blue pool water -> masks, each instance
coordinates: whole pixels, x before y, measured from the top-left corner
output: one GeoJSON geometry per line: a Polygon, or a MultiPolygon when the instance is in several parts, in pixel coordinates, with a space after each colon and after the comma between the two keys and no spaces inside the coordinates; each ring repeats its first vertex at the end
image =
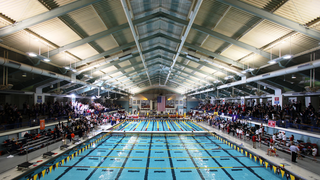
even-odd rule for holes
{"type": "Polygon", "coordinates": [[[119,131],[202,131],[204,130],[192,122],[190,121],[178,121],[166,120],[156,121],[150,120],[146,120],[144,121],[127,121],[122,124],[117,128],[114,130],[119,131]]]}
{"type": "MultiPolygon", "coordinates": [[[[233,179],[248,179],[252,180],[259,179],[266,179],[270,180],[277,179],[281,179],[281,176],[275,174],[270,170],[259,164],[238,151],[223,143],[213,136],[204,134],[202,135],[186,135],[143,134],[139,135],[131,133],[132,134],[111,134],[106,136],[100,141],[69,161],[60,165],[50,173],[40,178],[50,180],[54,179],[67,180],[75,179],[78,180],[92,179],[111,180],[115,179],[124,180],[138,180],[142,179],[159,180],[186,180],[190,179],[195,180],[208,179],[212,180],[233,179]]],[[[44,170],[56,163],[55,162],[44,165],[44,170]]],[[[69,155],[75,153],[69,151],[69,155]]],[[[67,157],[67,154],[60,159],[67,157]]]]}

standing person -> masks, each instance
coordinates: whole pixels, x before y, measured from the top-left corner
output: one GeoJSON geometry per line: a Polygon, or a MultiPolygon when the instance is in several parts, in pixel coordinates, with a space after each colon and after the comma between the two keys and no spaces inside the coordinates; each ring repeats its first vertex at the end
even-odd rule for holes
{"type": "Polygon", "coordinates": [[[313,161],[316,161],[317,150],[316,146],[313,146],[312,153],[313,157],[313,161]]]}
{"type": "Polygon", "coordinates": [[[299,150],[297,146],[296,146],[292,143],[290,147],[291,155],[291,161],[295,163],[297,163],[296,159],[297,153],[299,150]]]}
{"type": "Polygon", "coordinates": [[[289,137],[290,143],[291,144],[293,144],[294,139],[294,135],[291,135],[290,139],[289,137]]]}
{"type": "Polygon", "coordinates": [[[254,149],[256,149],[256,140],[257,136],[255,134],[252,138],[253,146],[254,149]]]}
{"type": "Polygon", "coordinates": [[[286,138],[287,140],[285,133],[285,131],[282,136],[282,141],[283,139],[284,146],[286,146],[286,138]]]}

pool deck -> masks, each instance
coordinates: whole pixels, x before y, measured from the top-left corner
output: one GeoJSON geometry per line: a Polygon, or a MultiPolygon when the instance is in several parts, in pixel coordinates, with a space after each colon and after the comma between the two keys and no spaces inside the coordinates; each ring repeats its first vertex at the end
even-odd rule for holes
{"type": "MultiPolygon", "coordinates": [[[[13,158],[7,158],[7,156],[4,156],[0,158],[0,163],[2,166],[2,169],[5,168],[3,165],[6,164],[6,167],[9,167],[5,172],[2,170],[3,174],[2,172],[0,175],[0,180],[5,180],[12,179],[26,172],[27,171],[18,171],[16,167],[19,164],[26,161],[26,155],[22,155],[24,156],[16,156],[13,158]]],[[[33,152],[28,155],[29,157],[28,159],[30,163],[34,163],[38,161],[43,161],[38,163],[37,162],[36,166],[30,166],[29,170],[38,166],[50,159],[44,159],[41,155],[45,152],[47,152],[47,148],[43,148],[41,149],[33,152]]],[[[63,143],[55,143],[55,144],[49,146],[49,151],[56,153],[53,157],[57,156],[79,144],[75,144],[69,143],[69,148],[64,150],[60,150],[60,145],[63,143]]],[[[111,127],[111,126],[112,125],[109,124],[105,125],[101,125],[99,129],[94,131],[89,134],[89,139],[93,137],[97,134],[111,127]]],[[[87,139],[83,140],[86,141],[87,139]]]]}
{"type": "Polygon", "coordinates": [[[312,159],[303,158],[303,160],[298,160],[297,158],[297,163],[292,163],[291,160],[291,155],[283,152],[277,151],[278,157],[266,155],[267,149],[268,147],[262,144],[260,148],[258,144],[257,145],[257,149],[253,149],[252,145],[252,141],[246,141],[242,139],[237,138],[237,137],[232,135],[232,133],[228,134],[227,133],[217,129],[210,126],[205,122],[200,122],[196,123],[198,124],[212,132],[213,131],[218,135],[219,135],[231,141],[232,141],[238,145],[243,144],[243,148],[247,149],[268,160],[278,165],[285,163],[285,168],[288,170],[306,179],[311,180],[320,180],[320,173],[319,169],[320,165],[320,159],[318,158],[317,162],[310,160],[312,159]]]}

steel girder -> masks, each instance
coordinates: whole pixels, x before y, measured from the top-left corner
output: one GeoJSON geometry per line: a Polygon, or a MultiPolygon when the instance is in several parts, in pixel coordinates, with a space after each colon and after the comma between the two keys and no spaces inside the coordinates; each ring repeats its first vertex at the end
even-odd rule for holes
{"type": "Polygon", "coordinates": [[[16,24],[10,25],[5,28],[0,29],[0,37],[6,36],[10,34],[14,33],[40,23],[51,19],[68,13],[78,9],[100,1],[102,0],[82,0],[80,1],[76,1],[72,3],[63,6],[44,13],[37,15],[19,22],[16,24]]]}
{"type": "Polygon", "coordinates": [[[315,39],[320,40],[320,32],[307,28],[300,24],[285,18],[266,11],[256,7],[240,1],[228,0],[216,0],[220,2],[234,7],[250,13],[254,15],[263,19],[266,19],[273,22],[281,25],[285,27],[293,30],[306,35],[315,39]]]}

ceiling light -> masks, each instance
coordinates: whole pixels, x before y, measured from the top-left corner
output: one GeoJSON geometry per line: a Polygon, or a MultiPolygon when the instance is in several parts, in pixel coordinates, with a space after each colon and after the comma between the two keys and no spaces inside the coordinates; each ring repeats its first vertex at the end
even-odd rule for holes
{"type": "Polygon", "coordinates": [[[226,80],[228,80],[234,77],[232,76],[227,76],[223,78],[226,80]]]}
{"type": "Polygon", "coordinates": [[[52,61],[51,60],[47,58],[46,58],[44,59],[43,60],[43,61],[48,62],[52,61]]]}
{"type": "Polygon", "coordinates": [[[100,88],[103,90],[105,90],[105,88],[103,87],[100,88]]]}
{"type": "Polygon", "coordinates": [[[250,68],[246,69],[242,71],[240,72],[244,74],[250,72],[251,72],[255,70],[255,68],[250,68]]]}
{"type": "Polygon", "coordinates": [[[90,75],[85,74],[84,77],[86,77],[90,79],[92,78],[94,78],[90,75]]]}
{"type": "Polygon", "coordinates": [[[28,52],[27,54],[31,57],[37,57],[37,54],[32,52],[28,52]]]}
{"type": "Polygon", "coordinates": [[[91,99],[95,99],[95,96],[92,96],[91,99]]]}
{"type": "Polygon", "coordinates": [[[279,57],[275,59],[268,61],[269,64],[274,64],[283,60],[287,60],[292,58],[293,56],[289,54],[288,54],[286,55],[285,55],[281,57],[279,57]]]}
{"type": "Polygon", "coordinates": [[[215,80],[214,83],[218,83],[222,81],[219,80],[215,80]]]}
{"type": "Polygon", "coordinates": [[[264,89],[267,89],[266,85],[265,87],[264,85],[264,89]]]}
{"type": "Polygon", "coordinates": [[[27,77],[27,73],[25,71],[23,74],[22,72],[22,77],[27,77]]]}
{"type": "Polygon", "coordinates": [[[71,68],[67,66],[63,67],[68,70],[71,68]]]}
{"type": "Polygon", "coordinates": [[[77,72],[77,70],[76,69],[72,69],[73,72],[77,72]]]}
{"type": "Polygon", "coordinates": [[[296,78],[295,74],[292,74],[292,79],[295,79],[296,78]]]}

